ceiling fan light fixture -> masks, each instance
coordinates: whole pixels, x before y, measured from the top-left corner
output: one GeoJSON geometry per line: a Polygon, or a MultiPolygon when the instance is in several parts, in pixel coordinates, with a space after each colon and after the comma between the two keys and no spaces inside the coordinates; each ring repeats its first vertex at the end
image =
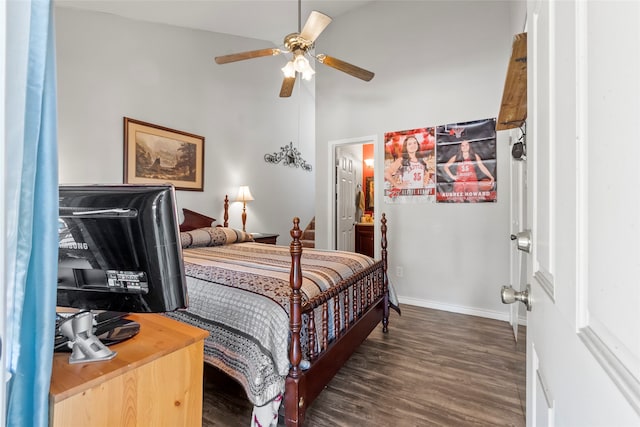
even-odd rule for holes
{"type": "Polygon", "coordinates": [[[302,54],[297,54],[294,59],[293,61],[295,70],[300,73],[308,73],[310,70],[313,71],[306,57],[302,54]]]}
{"type": "Polygon", "coordinates": [[[293,61],[289,61],[282,69],[283,73],[286,78],[291,78],[295,77],[296,70],[295,69],[293,61]]]}
{"type": "Polygon", "coordinates": [[[365,81],[369,81],[374,77],[374,73],[336,58],[322,54],[314,55],[313,51],[316,39],[331,22],[332,18],[318,11],[312,11],[306,21],[304,27],[301,28],[300,12],[301,8],[301,0],[298,0],[298,32],[288,34],[283,41],[286,49],[274,48],[269,48],[243,52],[215,57],[216,63],[221,64],[281,54],[289,54],[293,56],[282,69],[284,77],[280,91],[280,97],[289,97],[294,87],[298,72],[303,80],[311,80],[315,72],[307,57],[312,57],[315,61],[365,81]]]}
{"type": "Polygon", "coordinates": [[[286,64],[281,70],[282,70],[285,78],[295,78],[296,72],[300,73],[304,80],[311,80],[315,72],[308,60],[304,55],[304,53],[296,53],[293,59],[286,64]]]}
{"type": "Polygon", "coordinates": [[[302,78],[307,81],[311,80],[313,76],[315,73],[315,72],[310,66],[309,70],[306,71],[302,73],[302,78]]]}

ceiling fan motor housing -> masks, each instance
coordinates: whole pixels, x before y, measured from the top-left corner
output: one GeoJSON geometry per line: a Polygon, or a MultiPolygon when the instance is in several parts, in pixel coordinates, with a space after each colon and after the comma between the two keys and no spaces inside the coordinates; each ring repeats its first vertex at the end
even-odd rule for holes
{"type": "Polygon", "coordinates": [[[284,44],[287,49],[291,52],[295,52],[297,50],[301,50],[306,53],[313,45],[313,42],[305,39],[301,37],[299,33],[291,33],[286,36],[284,40],[284,44]]]}

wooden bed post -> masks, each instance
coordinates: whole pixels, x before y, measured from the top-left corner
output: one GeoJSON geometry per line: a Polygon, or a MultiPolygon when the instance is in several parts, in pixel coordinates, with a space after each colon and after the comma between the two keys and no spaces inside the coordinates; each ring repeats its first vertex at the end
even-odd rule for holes
{"type": "Polygon", "coordinates": [[[290,284],[291,288],[290,301],[290,345],[289,356],[291,367],[285,385],[285,421],[287,426],[297,426],[302,425],[304,414],[306,409],[302,391],[300,363],[302,358],[301,338],[300,335],[302,324],[301,288],[302,282],[302,273],[300,260],[302,252],[302,245],[300,241],[302,231],[299,227],[300,218],[296,217],[293,220],[294,226],[290,233],[292,238],[290,246],[290,250],[292,261],[290,275],[290,284]]]}
{"type": "Polygon", "coordinates": [[[382,213],[381,222],[381,249],[381,255],[383,263],[384,281],[384,297],[383,320],[382,319],[383,327],[383,332],[388,332],[389,304],[388,281],[387,268],[388,270],[387,250],[387,221],[385,213],[382,213]]]}
{"type": "Polygon", "coordinates": [[[228,195],[225,195],[224,204],[224,215],[223,220],[224,218],[224,224],[223,222],[224,227],[228,227],[228,220],[229,216],[228,212],[229,202],[228,195]]]}

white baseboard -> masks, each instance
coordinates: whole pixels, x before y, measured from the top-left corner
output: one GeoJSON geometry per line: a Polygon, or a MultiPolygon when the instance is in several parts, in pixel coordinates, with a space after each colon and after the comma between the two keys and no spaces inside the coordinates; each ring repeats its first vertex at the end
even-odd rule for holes
{"type": "MultiPolygon", "coordinates": [[[[509,314],[507,313],[461,306],[426,300],[419,299],[415,298],[398,296],[398,300],[400,304],[404,304],[411,305],[445,311],[462,314],[482,317],[502,321],[509,322],[509,314]]],[[[526,317],[520,317],[517,324],[526,326],[526,317]]]]}

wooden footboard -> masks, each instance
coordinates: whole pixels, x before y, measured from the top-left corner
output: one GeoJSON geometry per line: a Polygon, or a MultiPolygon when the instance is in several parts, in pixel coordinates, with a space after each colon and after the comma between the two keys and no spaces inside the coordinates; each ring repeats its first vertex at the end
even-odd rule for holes
{"type": "Polygon", "coordinates": [[[294,226],[291,232],[292,239],[290,250],[292,260],[290,276],[291,293],[290,298],[290,346],[289,355],[291,367],[286,381],[284,398],[285,422],[287,426],[299,426],[303,424],[306,410],[326,385],[377,325],[382,321],[384,333],[388,330],[389,301],[387,275],[387,261],[386,216],[382,213],[382,259],[367,269],[343,281],[339,285],[303,304],[301,291],[302,279],[301,263],[302,247],[300,240],[302,232],[299,227],[299,219],[294,217],[294,226]],[[300,367],[303,357],[303,347],[307,348],[306,357],[311,366],[304,370],[300,367]],[[337,331],[334,337],[330,338],[329,330],[337,331]],[[306,336],[306,347],[302,341],[302,335],[306,336]],[[329,312],[333,312],[333,317],[329,319],[329,312]],[[318,310],[322,314],[316,319],[318,310]],[[317,327],[317,321],[321,322],[321,327],[317,327]],[[305,335],[302,329],[305,323],[305,335]],[[315,332],[320,329],[320,336],[315,332]],[[302,322],[305,315],[306,322],[302,322]]]}

